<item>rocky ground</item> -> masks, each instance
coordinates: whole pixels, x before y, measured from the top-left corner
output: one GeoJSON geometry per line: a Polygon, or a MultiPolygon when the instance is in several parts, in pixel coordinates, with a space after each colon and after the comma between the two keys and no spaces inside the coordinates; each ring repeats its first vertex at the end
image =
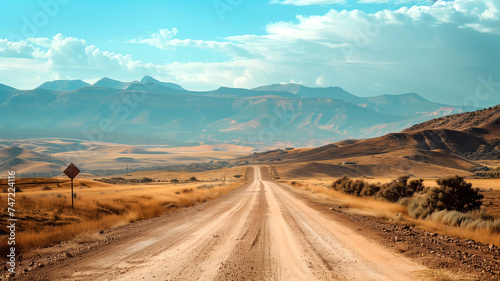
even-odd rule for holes
{"type": "Polygon", "coordinates": [[[471,240],[440,235],[420,229],[416,227],[391,223],[385,220],[350,213],[344,211],[338,206],[333,206],[328,209],[336,213],[351,221],[351,225],[368,234],[369,232],[369,237],[374,239],[388,247],[394,249],[432,269],[444,269],[465,275],[470,275],[479,280],[500,280],[500,248],[496,246],[485,244],[471,240]]]}

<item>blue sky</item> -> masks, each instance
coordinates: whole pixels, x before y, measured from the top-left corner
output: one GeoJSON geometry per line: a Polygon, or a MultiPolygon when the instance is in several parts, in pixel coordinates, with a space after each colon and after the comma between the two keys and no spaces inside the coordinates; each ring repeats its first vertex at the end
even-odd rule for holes
{"type": "Polygon", "coordinates": [[[13,1],[0,0],[0,83],[23,89],[33,88],[45,81],[59,79],[82,79],[91,83],[104,76],[127,81],[140,79],[143,75],[150,75],[162,80],[179,83],[187,89],[208,90],[221,86],[251,88],[266,84],[295,82],[311,86],[340,86],[353,93],[362,96],[416,92],[429,99],[456,104],[490,104],[499,100],[500,86],[499,54],[500,40],[500,3],[495,0],[451,0],[447,1],[407,0],[288,0],[130,1],[87,1],[65,0],[13,1]]]}

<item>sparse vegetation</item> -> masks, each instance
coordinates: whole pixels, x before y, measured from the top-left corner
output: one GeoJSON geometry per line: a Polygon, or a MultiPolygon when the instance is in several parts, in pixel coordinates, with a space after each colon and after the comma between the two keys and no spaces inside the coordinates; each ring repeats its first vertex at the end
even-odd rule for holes
{"type": "Polygon", "coordinates": [[[358,180],[354,181],[346,175],[335,181],[330,187],[336,190],[341,191],[346,193],[362,197],[370,197],[372,196],[384,199],[391,202],[396,202],[402,198],[413,196],[414,192],[419,192],[423,190],[422,179],[408,181],[410,176],[403,176],[387,184],[379,185],[381,184],[370,184],[362,180],[358,180]]]}
{"type": "MultiPolygon", "coordinates": [[[[480,209],[482,203],[483,195],[479,194],[479,189],[472,188],[472,184],[465,181],[463,177],[457,176],[443,178],[436,180],[437,187],[424,187],[422,179],[414,180],[410,181],[408,176],[403,176],[389,183],[383,184],[371,184],[361,180],[354,181],[347,176],[345,176],[333,182],[330,188],[352,195],[360,197],[372,197],[392,202],[397,202],[406,208],[406,213],[411,217],[419,219],[430,219],[447,225],[459,227],[475,231],[482,229],[492,233],[500,233],[500,218],[496,218],[488,214],[484,209],[480,209]]],[[[291,184],[295,186],[298,184],[291,184]]]]}
{"type": "Polygon", "coordinates": [[[475,176],[481,178],[500,178],[500,167],[498,167],[494,169],[485,169],[477,171],[475,171],[475,176]]]}
{"type": "Polygon", "coordinates": [[[143,177],[140,181],[142,183],[146,183],[155,181],[152,179],[147,177],[143,177]]]}
{"type": "MultiPolygon", "coordinates": [[[[382,218],[392,221],[407,224],[421,228],[428,231],[450,236],[478,241],[488,244],[492,244],[500,246],[500,240],[499,223],[500,217],[496,215],[491,215],[487,209],[483,207],[474,211],[462,212],[445,210],[441,211],[437,211],[432,215],[425,218],[417,218],[411,214],[411,210],[408,206],[408,203],[417,201],[423,197],[430,188],[426,187],[420,192],[416,192],[413,196],[404,198],[395,203],[390,202],[379,197],[371,196],[357,196],[333,189],[331,185],[316,184],[318,183],[307,184],[307,181],[294,181],[289,183],[294,187],[308,191],[314,194],[323,194],[335,200],[340,207],[351,209],[355,212],[360,214],[382,218]]],[[[381,185],[380,182],[375,185],[381,185]]]]}
{"type": "Polygon", "coordinates": [[[416,218],[425,218],[437,211],[447,210],[448,211],[457,211],[463,213],[479,209],[482,204],[483,195],[479,194],[479,189],[473,189],[471,184],[466,182],[462,177],[455,176],[436,180],[438,187],[434,188],[428,188],[426,193],[417,198],[404,202],[408,207],[409,214],[416,218]]]}
{"type": "Polygon", "coordinates": [[[134,178],[132,179],[126,179],[122,177],[114,177],[110,179],[105,178],[97,179],[94,180],[98,181],[111,184],[136,184],[149,183],[154,182],[154,180],[148,177],[144,177],[139,179],[134,178]]]}
{"type": "Polygon", "coordinates": [[[444,210],[435,212],[430,215],[431,219],[451,226],[455,226],[471,230],[482,229],[487,229],[494,233],[500,233],[500,218],[496,218],[487,213],[484,209],[472,211],[465,213],[460,212],[456,211],[448,211],[444,210]]]}
{"type": "MultiPolygon", "coordinates": [[[[237,165],[231,163],[227,161],[211,161],[209,162],[201,162],[193,163],[186,165],[173,165],[159,166],[147,167],[147,166],[135,168],[123,169],[117,169],[113,170],[109,169],[105,170],[90,170],[82,169],[81,172],[83,173],[87,173],[99,176],[106,176],[123,174],[127,174],[132,172],[145,171],[157,170],[170,171],[183,171],[198,172],[214,170],[226,168],[231,168],[237,165]]],[[[26,177],[53,177],[57,176],[62,172],[58,171],[54,171],[52,172],[40,172],[20,173],[19,176],[26,177]]],[[[239,165],[246,165],[243,161],[239,165]]]]}

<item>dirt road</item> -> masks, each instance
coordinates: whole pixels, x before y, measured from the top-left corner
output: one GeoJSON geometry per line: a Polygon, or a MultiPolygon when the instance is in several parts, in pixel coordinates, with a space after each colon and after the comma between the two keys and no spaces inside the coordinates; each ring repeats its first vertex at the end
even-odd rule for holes
{"type": "Polygon", "coordinates": [[[386,249],[347,227],[343,226],[324,213],[312,208],[281,185],[261,179],[267,172],[267,168],[256,168],[248,173],[253,179],[250,183],[235,190],[230,193],[203,206],[199,210],[152,225],[144,224],[149,227],[138,234],[84,255],[83,257],[66,264],[43,269],[43,277],[51,280],[61,279],[77,280],[292,280],[415,280],[412,272],[424,268],[386,249]]]}

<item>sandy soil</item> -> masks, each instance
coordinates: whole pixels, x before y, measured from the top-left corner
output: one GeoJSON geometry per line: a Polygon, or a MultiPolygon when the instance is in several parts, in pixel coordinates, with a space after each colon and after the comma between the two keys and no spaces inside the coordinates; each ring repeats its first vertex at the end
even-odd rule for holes
{"type": "MultiPolygon", "coordinates": [[[[20,276],[20,280],[227,280],[415,280],[414,271],[426,268],[372,241],[336,220],[334,214],[316,210],[287,188],[276,183],[264,180],[269,175],[268,168],[255,168],[249,175],[253,181],[217,199],[183,212],[123,227],[121,231],[122,238],[76,257],[68,258],[20,276]]],[[[113,233],[109,232],[106,240],[112,240],[113,233]]]]}

